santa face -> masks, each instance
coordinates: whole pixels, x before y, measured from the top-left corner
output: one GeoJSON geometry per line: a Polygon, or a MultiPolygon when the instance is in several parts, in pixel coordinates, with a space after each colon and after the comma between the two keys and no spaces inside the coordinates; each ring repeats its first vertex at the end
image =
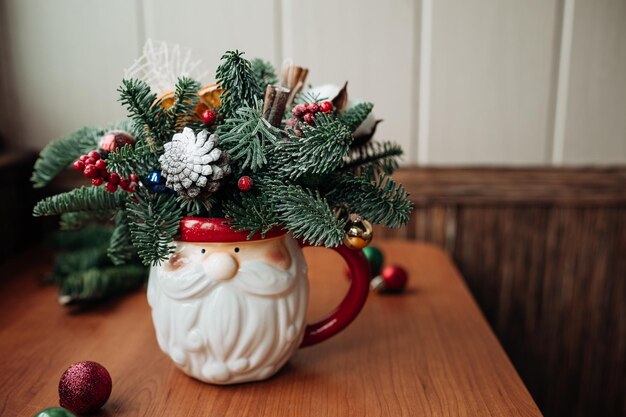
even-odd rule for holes
{"type": "Polygon", "coordinates": [[[185,373],[205,382],[220,384],[228,384],[265,379],[277,372],[298,347],[303,336],[308,295],[306,263],[298,244],[289,234],[264,240],[232,243],[204,243],[176,242],[176,250],[169,261],[151,269],[148,291],[148,296],[159,345],[185,373]]]}

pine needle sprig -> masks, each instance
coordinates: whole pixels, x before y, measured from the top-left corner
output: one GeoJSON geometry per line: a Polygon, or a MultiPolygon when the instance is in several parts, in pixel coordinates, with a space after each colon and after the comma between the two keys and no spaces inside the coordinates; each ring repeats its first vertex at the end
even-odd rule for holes
{"type": "Polygon", "coordinates": [[[105,190],[104,187],[83,186],[67,192],[48,197],[42,200],[35,205],[33,212],[33,216],[44,216],[55,215],[69,212],[86,211],[109,210],[117,209],[124,206],[126,192],[119,190],[112,193],[105,190]]]}
{"type": "Polygon", "coordinates": [[[342,123],[347,126],[350,131],[353,132],[362,124],[373,109],[373,104],[368,102],[359,103],[345,110],[340,114],[339,118],[342,123]]]}
{"type": "Polygon", "coordinates": [[[136,130],[138,142],[150,138],[154,143],[154,145],[160,145],[167,139],[163,137],[168,128],[164,124],[164,120],[162,106],[157,102],[157,96],[144,81],[133,79],[124,79],[121,86],[118,90],[120,97],[119,101],[126,107],[129,117],[138,128],[136,130]]]}
{"type": "Polygon", "coordinates": [[[168,132],[171,136],[178,130],[182,130],[182,128],[189,125],[190,119],[195,117],[195,108],[199,99],[197,93],[201,85],[198,82],[188,77],[183,76],[178,79],[175,88],[175,103],[169,108],[165,112],[168,122],[168,132]]]}
{"type": "Polygon", "coordinates": [[[220,143],[228,153],[232,161],[236,163],[238,170],[242,171],[249,168],[254,172],[268,162],[265,155],[265,147],[276,142],[279,130],[272,126],[263,118],[261,110],[261,102],[259,101],[252,107],[243,107],[238,109],[234,117],[228,119],[218,128],[218,134],[220,137],[220,143]]]}
{"type": "Polygon", "coordinates": [[[221,95],[221,104],[219,111],[226,119],[234,116],[238,108],[243,107],[254,107],[257,100],[262,99],[264,94],[263,87],[258,83],[249,61],[242,57],[244,53],[237,51],[227,51],[221,58],[222,62],[218,67],[216,73],[216,79],[223,91],[221,95]]]}
{"type": "Polygon", "coordinates": [[[142,262],[147,266],[160,264],[161,261],[167,260],[173,251],[174,247],[172,243],[178,231],[179,223],[182,218],[182,212],[176,196],[164,193],[154,194],[141,187],[134,195],[134,201],[129,202],[127,209],[128,222],[132,241],[142,262]]]}
{"type": "Polygon", "coordinates": [[[78,159],[81,155],[97,148],[99,139],[104,133],[103,129],[92,127],[85,127],[63,138],[49,143],[41,152],[35,164],[31,180],[35,188],[42,188],[47,184],[72,162],[78,159]]]}
{"type": "Polygon", "coordinates": [[[263,89],[268,85],[274,85],[278,83],[278,79],[275,70],[273,66],[269,61],[265,61],[259,58],[256,58],[251,61],[251,68],[255,78],[258,85],[263,89]]]}
{"type": "Polygon", "coordinates": [[[408,222],[412,204],[408,199],[408,194],[403,187],[385,174],[377,174],[371,171],[358,177],[352,174],[345,174],[337,176],[331,181],[330,190],[327,195],[334,205],[340,206],[344,205],[348,206],[351,212],[357,213],[363,216],[373,223],[381,223],[389,227],[396,228],[408,222]]]}
{"type": "Polygon", "coordinates": [[[384,142],[370,141],[364,145],[351,149],[349,154],[343,160],[342,170],[353,170],[358,169],[362,171],[370,169],[388,174],[393,173],[399,166],[398,160],[403,154],[403,150],[398,144],[391,142],[384,142]]]}
{"type": "Polygon", "coordinates": [[[238,192],[233,198],[228,200],[224,206],[224,214],[226,218],[230,219],[230,224],[235,230],[242,231],[249,231],[249,238],[258,232],[263,236],[271,229],[279,225],[276,209],[274,204],[262,194],[257,195],[250,192],[244,193],[238,192]]]}
{"type": "Polygon", "coordinates": [[[288,185],[277,185],[273,187],[272,199],[276,209],[280,223],[284,225],[296,238],[300,238],[312,245],[323,245],[331,248],[338,245],[343,241],[345,221],[337,217],[326,200],[321,196],[319,191],[307,189],[294,184],[288,185]]]}
{"type": "Polygon", "coordinates": [[[106,161],[109,172],[115,172],[123,176],[127,176],[134,173],[137,174],[148,173],[156,169],[160,169],[160,165],[158,159],[159,155],[151,149],[151,146],[145,142],[137,142],[134,146],[126,145],[109,153],[106,161]]]}
{"type": "Polygon", "coordinates": [[[315,120],[315,127],[303,126],[304,137],[300,137],[290,132],[290,140],[279,142],[276,147],[275,154],[275,166],[289,178],[295,180],[304,175],[317,175],[331,173],[343,163],[343,159],[349,150],[349,146],[353,139],[351,133],[337,118],[324,114],[319,114],[315,120]]]}

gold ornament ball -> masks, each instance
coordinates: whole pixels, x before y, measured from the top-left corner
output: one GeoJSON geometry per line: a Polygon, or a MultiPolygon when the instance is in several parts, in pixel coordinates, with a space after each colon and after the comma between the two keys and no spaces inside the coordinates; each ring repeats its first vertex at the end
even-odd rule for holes
{"type": "Polygon", "coordinates": [[[358,215],[350,215],[345,230],[345,235],[343,241],[348,248],[356,250],[361,249],[369,245],[373,237],[373,228],[371,223],[358,215]]]}

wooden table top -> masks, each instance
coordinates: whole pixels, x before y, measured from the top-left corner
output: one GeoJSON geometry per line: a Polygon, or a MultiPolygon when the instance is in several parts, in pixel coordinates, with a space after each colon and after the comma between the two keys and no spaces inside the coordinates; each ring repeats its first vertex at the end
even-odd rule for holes
{"type": "MultiPolygon", "coordinates": [[[[0,416],[31,416],[41,409],[58,405],[57,387],[60,376],[70,364],[83,360],[98,361],[108,369],[113,379],[113,392],[107,404],[96,416],[383,416],[541,416],[538,409],[490,328],[450,259],[442,250],[429,245],[399,241],[375,242],[385,252],[387,263],[402,263],[410,273],[409,289],[405,294],[384,296],[372,293],[359,317],[344,332],[321,344],[300,350],[278,374],[268,381],[221,387],[204,384],[182,374],[158,348],[144,290],[76,314],[57,304],[54,288],[37,284],[50,266],[33,252],[31,260],[23,257],[2,265],[0,290],[0,416]]],[[[348,285],[339,256],[332,251],[315,248],[305,250],[310,269],[311,291],[310,319],[319,318],[337,304],[348,285]]]]}

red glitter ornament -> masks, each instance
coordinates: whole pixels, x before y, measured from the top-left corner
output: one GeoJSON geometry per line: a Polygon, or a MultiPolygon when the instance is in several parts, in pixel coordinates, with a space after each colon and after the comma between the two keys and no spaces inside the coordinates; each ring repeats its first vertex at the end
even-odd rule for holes
{"type": "Polygon", "coordinates": [[[78,414],[83,414],[95,412],[103,406],[109,398],[112,388],[112,383],[110,375],[106,369],[101,365],[95,362],[89,361],[79,362],[69,367],[63,374],[60,380],[58,389],[60,401],[59,402],[60,406],[78,414]]]}
{"type": "Polygon", "coordinates": [[[334,108],[333,104],[329,101],[325,101],[320,104],[320,110],[324,113],[328,113],[332,112],[334,108]]]}
{"type": "Polygon", "coordinates": [[[238,181],[238,188],[242,191],[246,192],[250,190],[252,188],[253,184],[253,180],[248,176],[242,176],[238,181]]]}

